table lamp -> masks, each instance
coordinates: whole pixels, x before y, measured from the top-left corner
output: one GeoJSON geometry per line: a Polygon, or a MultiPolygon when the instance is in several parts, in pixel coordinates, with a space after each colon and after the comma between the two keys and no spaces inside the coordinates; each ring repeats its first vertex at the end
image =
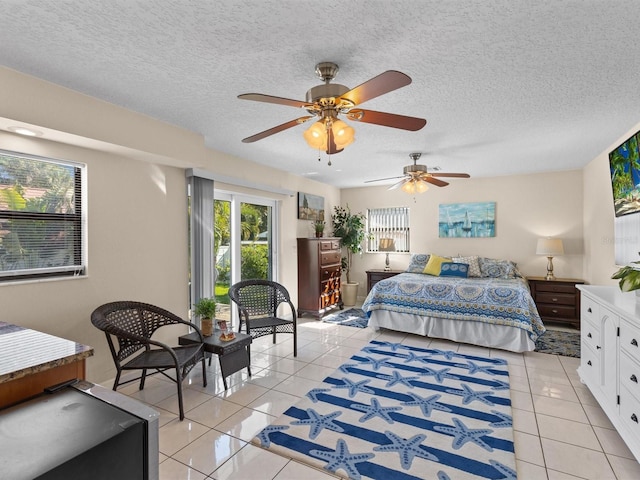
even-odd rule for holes
{"type": "Polygon", "coordinates": [[[386,252],[385,268],[383,269],[386,271],[391,271],[389,257],[389,252],[394,252],[396,249],[394,240],[391,238],[381,238],[378,245],[378,252],[386,252]]]}
{"type": "Polygon", "coordinates": [[[546,280],[555,280],[555,277],[553,273],[553,264],[552,260],[554,256],[564,255],[563,243],[561,239],[547,237],[538,239],[537,245],[536,254],[547,256],[548,261],[547,266],[547,274],[545,277],[546,280]]]}

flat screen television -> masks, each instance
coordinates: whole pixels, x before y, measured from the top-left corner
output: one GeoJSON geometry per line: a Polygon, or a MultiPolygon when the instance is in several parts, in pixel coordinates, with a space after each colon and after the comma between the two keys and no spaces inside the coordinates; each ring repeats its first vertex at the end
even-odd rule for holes
{"type": "Polygon", "coordinates": [[[615,149],[609,153],[609,162],[614,204],[614,211],[616,217],[640,212],[640,132],[637,132],[629,138],[615,149]]]}

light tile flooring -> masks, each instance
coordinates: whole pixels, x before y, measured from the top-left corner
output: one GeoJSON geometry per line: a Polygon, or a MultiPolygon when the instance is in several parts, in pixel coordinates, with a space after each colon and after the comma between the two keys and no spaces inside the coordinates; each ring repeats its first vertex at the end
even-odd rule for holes
{"type": "Polygon", "coordinates": [[[530,352],[519,354],[386,331],[378,332],[323,323],[306,317],[299,320],[298,357],[292,357],[292,335],[278,335],[278,344],[272,345],[270,336],[255,340],[251,348],[252,378],[247,377],[246,369],[228,377],[229,390],[224,391],[215,358],[208,372],[209,386],[202,388],[201,368],[195,368],[184,384],[186,419],[179,422],[175,384],[158,376],[149,379],[143,392],[131,384],[118,390],[151,405],[160,412],[160,479],[165,480],[227,480],[325,480],[337,477],[266,451],[249,443],[258,432],[372,339],[386,340],[424,347],[431,347],[505,358],[509,364],[518,478],[524,480],[616,479],[621,480],[640,480],[640,467],[586,387],[582,385],[576,372],[579,359],[530,352]]]}

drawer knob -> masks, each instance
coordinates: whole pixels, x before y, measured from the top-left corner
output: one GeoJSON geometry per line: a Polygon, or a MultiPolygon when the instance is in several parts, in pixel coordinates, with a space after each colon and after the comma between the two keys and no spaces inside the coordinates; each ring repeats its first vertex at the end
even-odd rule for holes
{"type": "Polygon", "coordinates": [[[596,349],[600,349],[603,347],[600,346],[596,346],[596,349]]]}
{"type": "Polygon", "coordinates": [[[638,416],[637,418],[636,414],[632,414],[631,416],[631,420],[637,423],[638,423],[638,416]]]}
{"type": "Polygon", "coordinates": [[[588,362],[587,360],[587,365],[592,366],[592,362],[589,360],[588,362]]]}
{"type": "Polygon", "coordinates": [[[638,343],[636,339],[632,339],[630,343],[632,343],[630,344],[637,347],[638,345],[638,343]]]}
{"type": "Polygon", "coordinates": [[[587,309],[588,313],[592,313],[592,309],[590,307],[587,309]]]}
{"type": "Polygon", "coordinates": [[[630,378],[630,380],[636,383],[638,383],[638,380],[635,374],[632,374],[630,378]]]}
{"type": "Polygon", "coordinates": [[[551,311],[554,313],[558,313],[558,310],[554,309],[551,311]]]}
{"type": "Polygon", "coordinates": [[[588,333],[587,336],[588,338],[592,338],[592,334],[590,333],[588,333]]]}
{"type": "Polygon", "coordinates": [[[557,302],[559,300],[556,298],[552,298],[553,303],[554,302],[557,302]]]}

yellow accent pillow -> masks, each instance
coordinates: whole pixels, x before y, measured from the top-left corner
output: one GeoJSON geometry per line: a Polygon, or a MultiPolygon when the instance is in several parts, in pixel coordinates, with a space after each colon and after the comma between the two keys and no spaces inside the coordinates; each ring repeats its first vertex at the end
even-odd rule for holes
{"type": "Polygon", "coordinates": [[[441,268],[441,264],[445,262],[452,262],[451,258],[443,257],[436,255],[431,255],[423,271],[423,273],[430,275],[436,276],[440,275],[441,268]]]}

